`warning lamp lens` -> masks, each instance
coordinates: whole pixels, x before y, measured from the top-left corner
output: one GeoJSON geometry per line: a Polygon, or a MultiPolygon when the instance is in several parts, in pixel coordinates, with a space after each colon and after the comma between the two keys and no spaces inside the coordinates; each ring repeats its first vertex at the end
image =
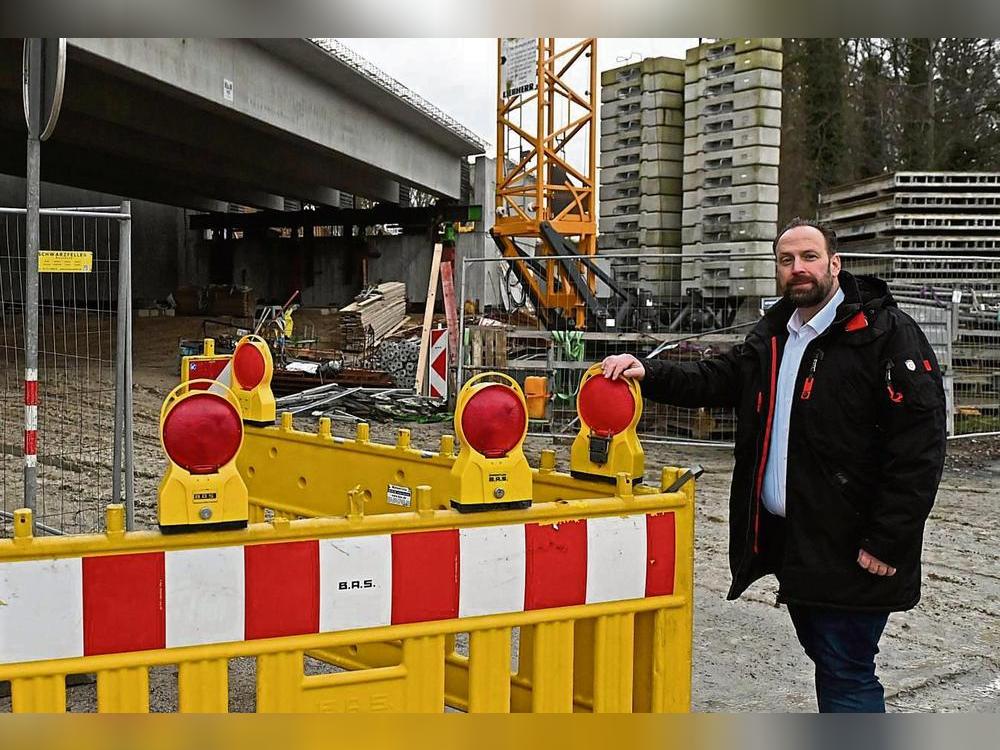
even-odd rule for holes
{"type": "Polygon", "coordinates": [[[498,458],[506,455],[519,443],[526,427],[527,419],[524,407],[514,390],[504,385],[490,384],[478,390],[465,405],[461,420],[462,432],[471,447],[488,458],[498,458]]]}
{"type": "Polygon", "coordinates": [[[171,460],[192,474],[206,474],[213,473],[233,459],[239,449],[243,430],[241,417],[237,409],[227,400],[213,393],[205,392],[187,397],[177,403],[167,414],[162,429],[163,444],[171,460]]]}
{"type": "Polygon", "coordinates": [[[264,356],[257,347],[251,344],[243,344],[237,347],[233,359],[233,372],[236,380],[244,390],[251,390],[260,384],[264,377],[265,369],[265,363],[264,356]]]}
{"type": "Polygon", "coordinates": [[[611,380],[602,376],[591,377],[582,387],[579,396],[579,411],[581,420],[595,432],[601,435],[608,436],[620,433],[629,426],[635,413],[635,399],[627,383],[623,379],[611,380]]]}

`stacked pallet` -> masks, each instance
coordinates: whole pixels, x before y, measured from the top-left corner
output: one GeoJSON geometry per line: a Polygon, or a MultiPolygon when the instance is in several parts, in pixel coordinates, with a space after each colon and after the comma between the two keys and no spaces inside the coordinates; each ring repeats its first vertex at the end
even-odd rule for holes
{"type": "Polygon", "coordinates": [[[400,328],[405,323],[406,309],[405,283],[400,282],[385,282],[362,292],[353,302],[335,313],[335,324],[333,328],[332,345],[339,350],[357,352],[366,350],[400,328]]]}
{"type": "MultiPolygon", "coordinates": [[[[626,255],[641,252],[667,256],[680,253],[681,186],[682,169],[684,65],[682,61],[658,56],[602,72],[600,227],[599,247],[602,255],[626,255]]],[[[616,278],[624,282],[637,282],[656,289],[657,296],[674,297],[679,293],[679,260],[666,258],[648,261],[623,257],[612,262],[616,278]]]]}
{"type": "Polygon", "coordinates": [[[682,229],[683,259],[683,289],[700,288],[707,297],[724,296],[756,297],[774,294],[774,265],[770,254],[777,218],[782,82],[782,46],[779,38],[739,38],[703,44],[687,51],[685,82],[684,201],[682,229]]]}
{"type": "Polygon", "coordinates": [[[895,281],[945,288],[974,288],[986,291],[1000,291],[996,255],[1000,247],[1000,173],[968,172],[895,172],[828,189],[819,196],[818,216],[836,230],[842,252],[885,254],[885,260],[876,257],[851,259],[849,269],[878,273],[895,281]],[[951,256],[948,260],[931,261],[930,256],[951,256]]]}

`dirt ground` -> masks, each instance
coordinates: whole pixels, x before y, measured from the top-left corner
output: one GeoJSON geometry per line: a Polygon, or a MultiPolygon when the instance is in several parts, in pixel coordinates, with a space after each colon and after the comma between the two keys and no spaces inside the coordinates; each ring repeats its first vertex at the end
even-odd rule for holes
{"type": "MultiPolygon", "coordinates": [[[[942,483],[925,537],[923,598],[916,610],[891,616],[878,661],[890,711],[999,711],[1000,702],[1000,439],[968,439],[952,441],[942,483]]],[[[705,469],[696,494],[695,609],[693,672],[693,710],[719,712],[815,711],[811,665],[799,647],[786,611],[775,604],[776,585],[772,578],[759,582],[738,602],[724,601],[729,582],[727,554],[728,491],[733,460],[729,449],[646,444],[648,475],[657,476],[659,466],[701,464],[705,469]]],[[[139,318],[135,327],[135,433],[137,521],[140,526],[154,526],[156,489],[164,464],[157,434],[159,405],[176,381],[177,339],[200,336],[200,318],[139,318]]],[[[165,668],[151,675],[155,706],[164,711],[176,705],[174,671],[165,668]]],[[[233,665],[233,690],[248,695],[234,697],[232,710],[246,710],[252,700],[252,674],[248,665],[233,665]]],[[[450,423],[412,426],[414,448],[435,448],[440,434],[450,431],[450,423]]],[[[77,710],[92,710],[93,685],[70,689],[69,700],[77,710]]],[[[542,448],[552,447],[551,437],[529,437],[525,449],[534,465],[542,448]]],[[[372,439],[390,442],[400,425],[372,425],[372,439]]],[[[555,445],[560,468],[566,468],[568,444],[555,445]]],[[[351,435],[352,426],[334,422],[334,434],[351,435]]],[[[9,698],[0,698],[0,711],[9,710],[9,698]]]]}

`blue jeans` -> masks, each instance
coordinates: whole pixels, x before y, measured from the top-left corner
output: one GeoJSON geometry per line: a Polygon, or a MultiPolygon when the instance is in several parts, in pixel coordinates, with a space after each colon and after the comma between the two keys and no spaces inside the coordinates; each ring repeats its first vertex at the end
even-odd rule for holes
{"type": "Polygon", "coordinates": [[[839,712],[885,713],[883,688],[875,673],[874,657],[878,652],[878,643],[887,622],[888,613],[834,610],[788,604],[788,609],[799,640],[806,653],[815,665],[815,679],[818,708],[821,713],[839,712]]]}

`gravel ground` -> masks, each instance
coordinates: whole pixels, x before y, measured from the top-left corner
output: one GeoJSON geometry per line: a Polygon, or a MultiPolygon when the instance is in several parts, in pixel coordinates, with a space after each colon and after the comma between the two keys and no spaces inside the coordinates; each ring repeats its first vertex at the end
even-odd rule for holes
{"type": "MultiPolygon", "coordinates": [[[[1000,439],[954,440],[949,446],[946,470],[925,537],[923,598],[916,610],[891,616],[878,661],[890,711],[997,711],[1000,707],[1000,549],[997,545],[1000,509],[1000,439]]],[[[761,580],[739,602],[724,601],[729,582],[727,555],[728,490],[733,461],[729,449],[646,444],[648,476],[656,477],[660,466],[701,464],[706,470],[697,485],[696,520],[693,709],[700,712],[814,711],[812,666],[800,649],[787,614],[775,604],[776,585],[772,579],[761,580]]],[[[157,434],[158,413],[163,397],[175,383],[176,339],[197,335],[197,319],[139,319],[136,330],[135,421],[137,520],[142,527],[155,525],[155,491],[164,464],[157,434]]],[[[242,659],[231,662],[231,711],[253,710],[253,660],[242,659]]],[[[176,670],[163,667],[150,673],[153,710],[176,710],[176,670]]],[[[451,431],[447,424],[412,426],[414,448],[435,448],[440,434],[451,431]]],[[[68,689],[70,710],[95,710],[93,683],[68,689]]],[[[74,487],[88,467],[71,463],[58,467],[60,480],[74,487]]],[[[525,447],[531,463],[537,463],[539,450],[553,446],[550,438],[529,437],[525,447]]],[[[372,425],[372,439],[391,442],[399,425],[372,425]]],[[[566,467],[568,444],[555,445],[560,469],[566,467]]],[[[334,423],[334,434],[350,435],[351,426],[334,423]]],[[[0,697],[0,712],[9,710],[9,698],[0,697]]],[[[5,494],[18,494],[15,484],[4,484],[5,494]]],[[[16,482],[15,466],[3,476],[16,482]]]]}

